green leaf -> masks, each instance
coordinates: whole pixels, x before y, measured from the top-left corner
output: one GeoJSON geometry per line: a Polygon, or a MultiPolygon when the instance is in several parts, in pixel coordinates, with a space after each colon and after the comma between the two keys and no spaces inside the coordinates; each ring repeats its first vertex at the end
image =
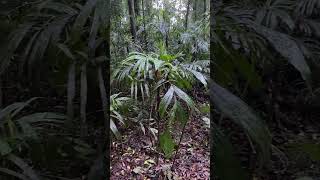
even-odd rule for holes
{"type": "Polygon", "coordinates": [[[179,88],[173,85],[172,87],[174,88],[174,91],[180,99],[181,99],[185,102],[186,102],[189,107],[191,110],[191,111],[195,110],[195,106],[193,100],[183,91],[179,88]]]}
{"type": "Polygon", "coordinates": [[[165,63],[163,61],[156,59],[155,58],[152,62],[154,63],[155,69],[156,70],[157,70],[165,63]]]}
{"type": "Polygon", "coordinates": [[[201,73],[191,69],[188,70],[205,86],[207,86],[207,78],[201,73]]]}
{"type": "Polygon", "coordinates": [[[288,59],[291,64],[299,71],[304,80],[308,81],[310,77],[311,72],[309,67],[305,59],[301,50],[298,46],[296,42],[289,36],[285,34],[275,31],[269,29],[262,26],[252,26],[255,31],[260,34],[267,39],[272,46],[284,57],[288,59]]]}
{"type": "Polygon", "coordinates": [[[162,134],[160,136],[160,146],[164,153],[166,158],[170,158],[172,155],[174,151],[175,144],[174,141],[171,136],[170,132],[167,130],[162,134]]]}
{"type": "Polygon", "coordinates": [[[181,125],[185,125],[187,122],[189,118],[188,113],[188,112],[184,110],[184,109],[178,101],[176,101],[174,107],[173,107],[175,110],[175,116],[176,120],[177,120],[183,124],[181,125]]]}
{"type": "Polygon", "coordinates": [[[174,92],[174,88],[175,87],[171,86],[164,96],[160,102],[159,107],[159,112],[161,117],[163,117],[166,110],[171,102],[171,101],[173,97],[174,92]]]}
{"type": "Polygon", "coordinates": [[[34,33],[32,37],[29,40],[28,45],[27,43],[25,50],[24,48],[24,52],[21,58],[21,62],[20,69],[22,72],[25,65],[27,58],[29,55],[31,51],[33,46],[36,39],[40,33],[40,31],[39,31],[35,33],[34,33]]]}
{"type": "Polygon", "coordinates": [[[10,105],[9,105],[0,111],[0,125],[4,123],[5,123],[5,119],[7,116],[11,116],[9,117],[12,118],[17,114],[24,108],[28,105],[33,101],[36,99],[38,99],[38,97],[35,97],[25,102],[17,102],[10,105]]]}
{"type": "Polygon", "coordinates": [[[34,97],[32,98],[27,101],[22,103],[20,107],[14,110],[14,111],[11,115],[12,118],[18,114],[18,113],[32,102],[37,99],[39,99],[39,97],[34,97]]]}
{"type": "Polygon", "coordinates": [[[254,142],[258,144],[259,149],[261,153],[261,163],[266,162],[269,160],[271,148],[271,137],[268,129],[266,125],[256,114],[248,105],[239,98],[217,84],[213,80],[210,84],[210,97],[215,107],[221,111],[225,115],[231,119],[240,126],[241,126],[254,142]]]}
{"type": "Polygon", "coordinates": [[[81,10],[81,11],[76,19],[74,23],[73,28],[74,31],[78,31],[82,30],[82,29],[90,15],[97,2],[97,0],[88,0],[84,6],[81,10]]]}
{"type": "Polygon", "coordinates": [[[17,102],[15,103],[14,103],[6,107],[0,111],[0,125],[1,125],[6,122],[4,121],[7,119],[4,119],[8,116],[15,110],[22,106],[23,106],[24,103],[22,102],[17,102]]]}
{"type": "Polygon", "coordinates": [[[11,62],[11,59],[14,54],[14,53],[19,46],[21,42],[25,37],[34,24],[35,23],[29,23],[21,25],[21,27],[15,31],[11,33],[9,37],[10,37],[9,42],[5,47],[6,48],[1,50],[0,61],[0,74],[1,74],[6,71],[11,62]]]}
{"type": "Polygon", "coordinates": [[[99,8],[96,8],[94,14],[93,21],[91,26],[91,30],[90,31],[88,44],[89,50],[90,55],[88,56],[93,57],[94,57],[94,55],[95,51],[94,51],[96,44],[96,39],[97,35],[100,25],[100,21],[99,8]]]}
{"type": "Polygon", "coordinates": [[[50,2],[45,2],[41,4],[39,8],[42,9],[48,9],[53,10],[59,12],[65,13],[71,15],[76,15],[78,13],[77,10],[74,9],[70,6],[69,6],[66,4],[56,2],[52,2],[48,1],[50,2]]]}
{"type": "Polygon", "coordinates": [[[62,121],[66,119],[66,116],[62,114],[55,113],[49,112],[45,112],[41,113],[35,113],[28,115],[22,117],[15,121],[24,121],[30,123],[46,123],[44,122],[51,123],[64,123],[64,121],[62,121]]]}
{"type": "Polygon", "coordinates": [[[32,67],[36,61],[42,60],[50,44],[50,41],[55,42],[59,41],[60,34],[68,22],[70,18],[70,15],[66,17],[58,18],[48,25],[45,29],[41,31],[40,35],[37,38],[37,40],[33,46],[32,50],[30,55],[28,65],[29,63],[29,70],[32,71],[32,67]]]}
{"type": "Polygon", "coordinates": [[[4,156],[10,153],[11,153],[12,150],[10,146],[7,142],[2,140],[1,138],[0,141],[0,152],[1,156],[4,156]]]}
{"type": "Polygon", "coordinates": [[[162,54],[164,55],[160,55],[159,58],[160,59],[164,61],[169,62],[175,59],[175,56],[170,55],[166,54],[162,54]]]}

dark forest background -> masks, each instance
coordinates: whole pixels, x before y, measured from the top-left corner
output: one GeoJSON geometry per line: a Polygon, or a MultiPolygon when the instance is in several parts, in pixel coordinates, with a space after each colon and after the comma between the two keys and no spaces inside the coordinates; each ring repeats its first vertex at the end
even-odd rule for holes
{"type": "Polygon", "coordinates": [[[267,179],[298,179],[302,180],[319,179],[320,175],[319,113],[320,107],[319,81],[320,29],[320,0],[118,0],[10,0],[0,0],[0,179],[22,179],[26,180],[59,179],[104,179],[110,173],[114,179],[138,178],[161,179],[209,179],[209,147],[212,159],[210,175],[214,179],[228,180],[267,179]]]}

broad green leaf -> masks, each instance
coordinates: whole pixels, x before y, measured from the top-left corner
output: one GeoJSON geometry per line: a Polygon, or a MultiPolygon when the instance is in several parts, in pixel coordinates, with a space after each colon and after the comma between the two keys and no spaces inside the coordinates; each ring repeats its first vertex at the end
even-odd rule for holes
{"type": "Polygon", "coordinates": [[[9,37],[10,37],[9,42],[5,48],[1,50],[0,61],[0,74],[4,73],[7,69],[11,62],[11,59],[14,54],[16,50],[19,46],[21,42],[25,37],[34,24],[35,23],[29,23],[21,25],[21,27],[15,31],[11,33],[9,37]]]}
{"type": "Polygon", "coordinates": [[[121,136],[119,131],[116,125],[113,121],[114,120],[110,119],[110,128],[113,133],[118,140],[120,137],[121,136]]]}
{"type": "Polygon", "coordinates": [[[159,58],[160,59],[164,61],[170,62],[171,61],[175,59],[175,56],[170,55],[166,54],[162,54],[164,55],[160,55],[159,58]]]}
{"type": "MultiPolygon", "coordinates": [[[[93,20],[91,27],[91,30],[90,31],[88,44],[89,50],[89,55],[90,57],[94,57],[94,52],[95,54],[94,50],[96,45],[96,39],[100,25],[100,21],[99,8],[95,8],[95,10],[93,20]]],[[[99,3],[98,4],[99,6],[99,3]]]]}
{"type": "Polygon", "coordinates": [[[174,151],[175,144],[174,141],[171,136],[170,132],[167,130],[162,134],[160,136],[160,146],[164,153],[166,158],[170,158],[172,155],[174,151]]]}
{"type": "Polygon", "coordinates": [[[158,60],[154,60],[153,62],[155,66],[155,70],[159,70],[159,68],[165,63],[162,61],[158,60]]]}
{"type": "Polygon", "coordinates": [[[159,106],[159,112],[161,117],[163,117],[165,112],[167,109],[169,105],[170,104],[174,94],[174,88],[172,85],[161,100],[159,106]]]}
{"type": "Polygon", "coordinates": [[[285,34],[275,31],[269,29],[262,26],[252,26],[253,29],[267,39],[272,46],[284,57],[288,59],[288,60],[300,73],[304,80],[308,81],[310,77],[311,72],[309,67],[305,59],[301,50],[298,46],[296,42],[289,36],[285,34]]]}
{"type": "Polygon", "coordinates": [[[185,102],[186,102],[189,107],[191,110],[191,111],[195,110],[195,106],[193,100],[183,91],[179,88],[173,85],[172,88],[173,86],[174,91],[180,99],[181,99],[185,102]]]}
{"type": "Polygon", "coordinates": [[[50,42],[54,42],[56,43],[59,39],[62,31],[68,22],[70,18],[70,16],[66,16],[68,17],[57,18],[52,22],[43,30],[41,32],[38,36],[36,41],[32,48],[31,54],[30,55],[28,64],[29,66],[29,70],[32,71],[33,64],[37,61],[42,60],[50,44],[50,42]]]}
{"type": "Polygon", "coordinates": [[[189,118],[188,113],[189,112],[185,111],[179,102],[180,101],[176,101],[174,106],[173,109],[175,109],[175,116],[176,120],[177,120],[183,124],[181,125],[185,125],[187,122],[189,118]]]}
{"type": "Polygon", "coordinates": [[[35,33],[34,33],[32,37],[29,40],[28,44],[27,44],[21,59],[21,63],[20,68],[22,72],[25,65],[26,61],[26,60],[29,55],[31,52],[33,46],[36,39],[40,33],[40,31],[39,31],[35,33]]]}
{"type": "Polygon", "coordinates": [[[75,21],[73,27],[74,30],[77,31],[81,30],[85,24],[91,13],[97,2],[97,0],[88,0],[84,6],[81,10],[81,11],[75,21]]]}
{"type": "Polygon", "coordinates": [[[188,70],[203,84],[206,88],[207,84],[207,78],[201,73],[197,71],[190,69],[188,70]]]}
{"type": "Polygon", "coordinates": [[[19,108],[25,104],[22,102],[16,102],[18,103],[14,103],[6,107],[0,111],[0,118],[1,122],[0,120],[1,124],[0,125],[4,123],[6,117],[10,115],[13,111],[19,108]]]}
{"type": "Polygon", "coordinates": [[[33,101],[39,98],[37,97],[35,97],[25,102],[20,102],[14,103],[6,107],[0,111],[0,125],[4,123],[5,123],[5,118],[9,116],[11,117],[9,118],[12,118],[17,114],[24,108],[28,105],[33,101]]]}
{"type": "Polygon", "coordinates": [[[124,124],[124,120],[120,113],[114,110],[111,112],[116,115],[110,115],[120,121],[123,125],[124,124]]]}
{"type": "Polygon", "coordinates": [[[248,105],[239,98],[217,84],[213,80],[210,84],[210,96],[211,100],[216,108],[220,110],[223,114],[227,116],[244,129],[244,130],[257,145],[261,153],[261,163],[268,161],[270,156],[271,146],[271,137],[268,129],[266,125],[248,105]]]}

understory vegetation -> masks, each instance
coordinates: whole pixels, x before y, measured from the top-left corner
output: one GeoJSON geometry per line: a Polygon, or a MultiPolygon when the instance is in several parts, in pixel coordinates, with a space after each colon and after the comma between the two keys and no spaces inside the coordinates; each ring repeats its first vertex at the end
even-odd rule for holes
{"type": "Polygon", "coordinates": [[[47,180],[163,179],[272,180],[315,180],[320,178],[320,110],[320,0],[79,0],[0,0],[0,180],[47,180]]]}
{"type": "Polygon", "coordinates": [[[316,179],[320,176],[319,171],[319,92],[319,37],[320,27],[319,21],[320,0],[268,0],[258,1],[254,0],[232,1],[220,1],[211,1],[211,41],[210,45],[211,65],[211,77],[215,82],[209,83],[210,89],[210,97],[213,105],[211,109],[212,130],[211,137],[214,160],[213,164],[214,170],[214,176],[224,180],[244,179],[316,179]]]}
{"type": "Polygon", "coordinates": [[[110,80],[108,67],[110,55],[108,50],[110,38],[110,6],[109,1],[99,0],[91,0],[87,1],[77,0],[58,1],[54,0],[44,1],[1,1],[1,16],[0,20],[1,34],[0,77],[0,108],[0,179],[42,180],[47,179],[88,179],[92,180],[105,179],[108,173],[109,162],[106,158],[107,147],[110,142],[107,133],[109,129],[109,104],[108,100],[109,92],[108,86],[110,80]]]}
{"type": "MultiPolygon", "coordinates": [[[[112,146],[111,171],[113,179],[124,179],[128,177],[142,179],[146,177],[152,178],[190,178],[204,172],[202,179],[208,179],[209,172],[208,141],[200,145],[194,145],[195,141],[191,139],[191,143],[187,141],[192,135],[189,129],[195,128],[193,123],[200,124],[201,129],[195,131],[208,140],[208,112],[209,108],[207,94],[208,79],[210,71],[209,66],[209,1],[180,1],[168,0],[162,1],[124,0],[122,1],[114,1],[114,12],[112,17],[111,48],[111,69],[112,73],[111,80],[111,129],[118,140],[112,146]],[[203,156],[199,165],[206,168],[200,170],[191,169],[182,163],[182,159],[189,155],[184,153],[188,145],[193,157],[203,156]],[[200,153],[191,148],[201,148],[205,154],[200,153]],[[138,136],[138,140],[133,141],[134,136],[138,136]],[[141,146],[141,142],[145,141],[146,145],[141,146]],[[197,99],[197,95],[203,98],[201,100],[197,99]],[[126,155],[132,150],[132,154],[126,155]],[[152,154],[147,150],[151,149],[152,154]]],[[[197,161],[192,161],[190,165],[197,165],[197,161]]]]}

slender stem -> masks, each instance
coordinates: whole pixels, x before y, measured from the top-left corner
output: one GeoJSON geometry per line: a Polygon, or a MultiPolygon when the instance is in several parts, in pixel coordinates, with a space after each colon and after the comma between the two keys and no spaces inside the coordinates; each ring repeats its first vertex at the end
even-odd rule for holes
{"type": "MultiPolygon", "coordinates": [[[[150,103],[151,101],[150,105],[151,109],[150,107],[150,112],[148,122],[148,129],[150,133],[151,125],[151,121],[153,109],[153,102],[151,99],[150,103]]],[[[153,147],[154,145],[154,144],[152,140],[152,134],[149,134],[149,137],[152,144],[153,147]]]]}
{"type": "Polygon", "coordinates": [[[174,157],[172,167],[174,166],[177,156],[178,151],[180,147],[181,142],[185,132],[185,128],[187,123],[185,123],[183,127],[182,133],[180,137],[176,152],[174,157]]]}
{"type": "MultiPolygon", "coordinates": [[[[157,91],[157,103],[155,111],[156,111],[157,116],[157,120],[158,134],[157,133],[158,139],[158,147],[160,147],[160,115],[158,110],[160,102],[160,86],[157,91]]],[[[159,162],[160,154],[158,154],[157,163],[158,164],[159,162]]]]}

